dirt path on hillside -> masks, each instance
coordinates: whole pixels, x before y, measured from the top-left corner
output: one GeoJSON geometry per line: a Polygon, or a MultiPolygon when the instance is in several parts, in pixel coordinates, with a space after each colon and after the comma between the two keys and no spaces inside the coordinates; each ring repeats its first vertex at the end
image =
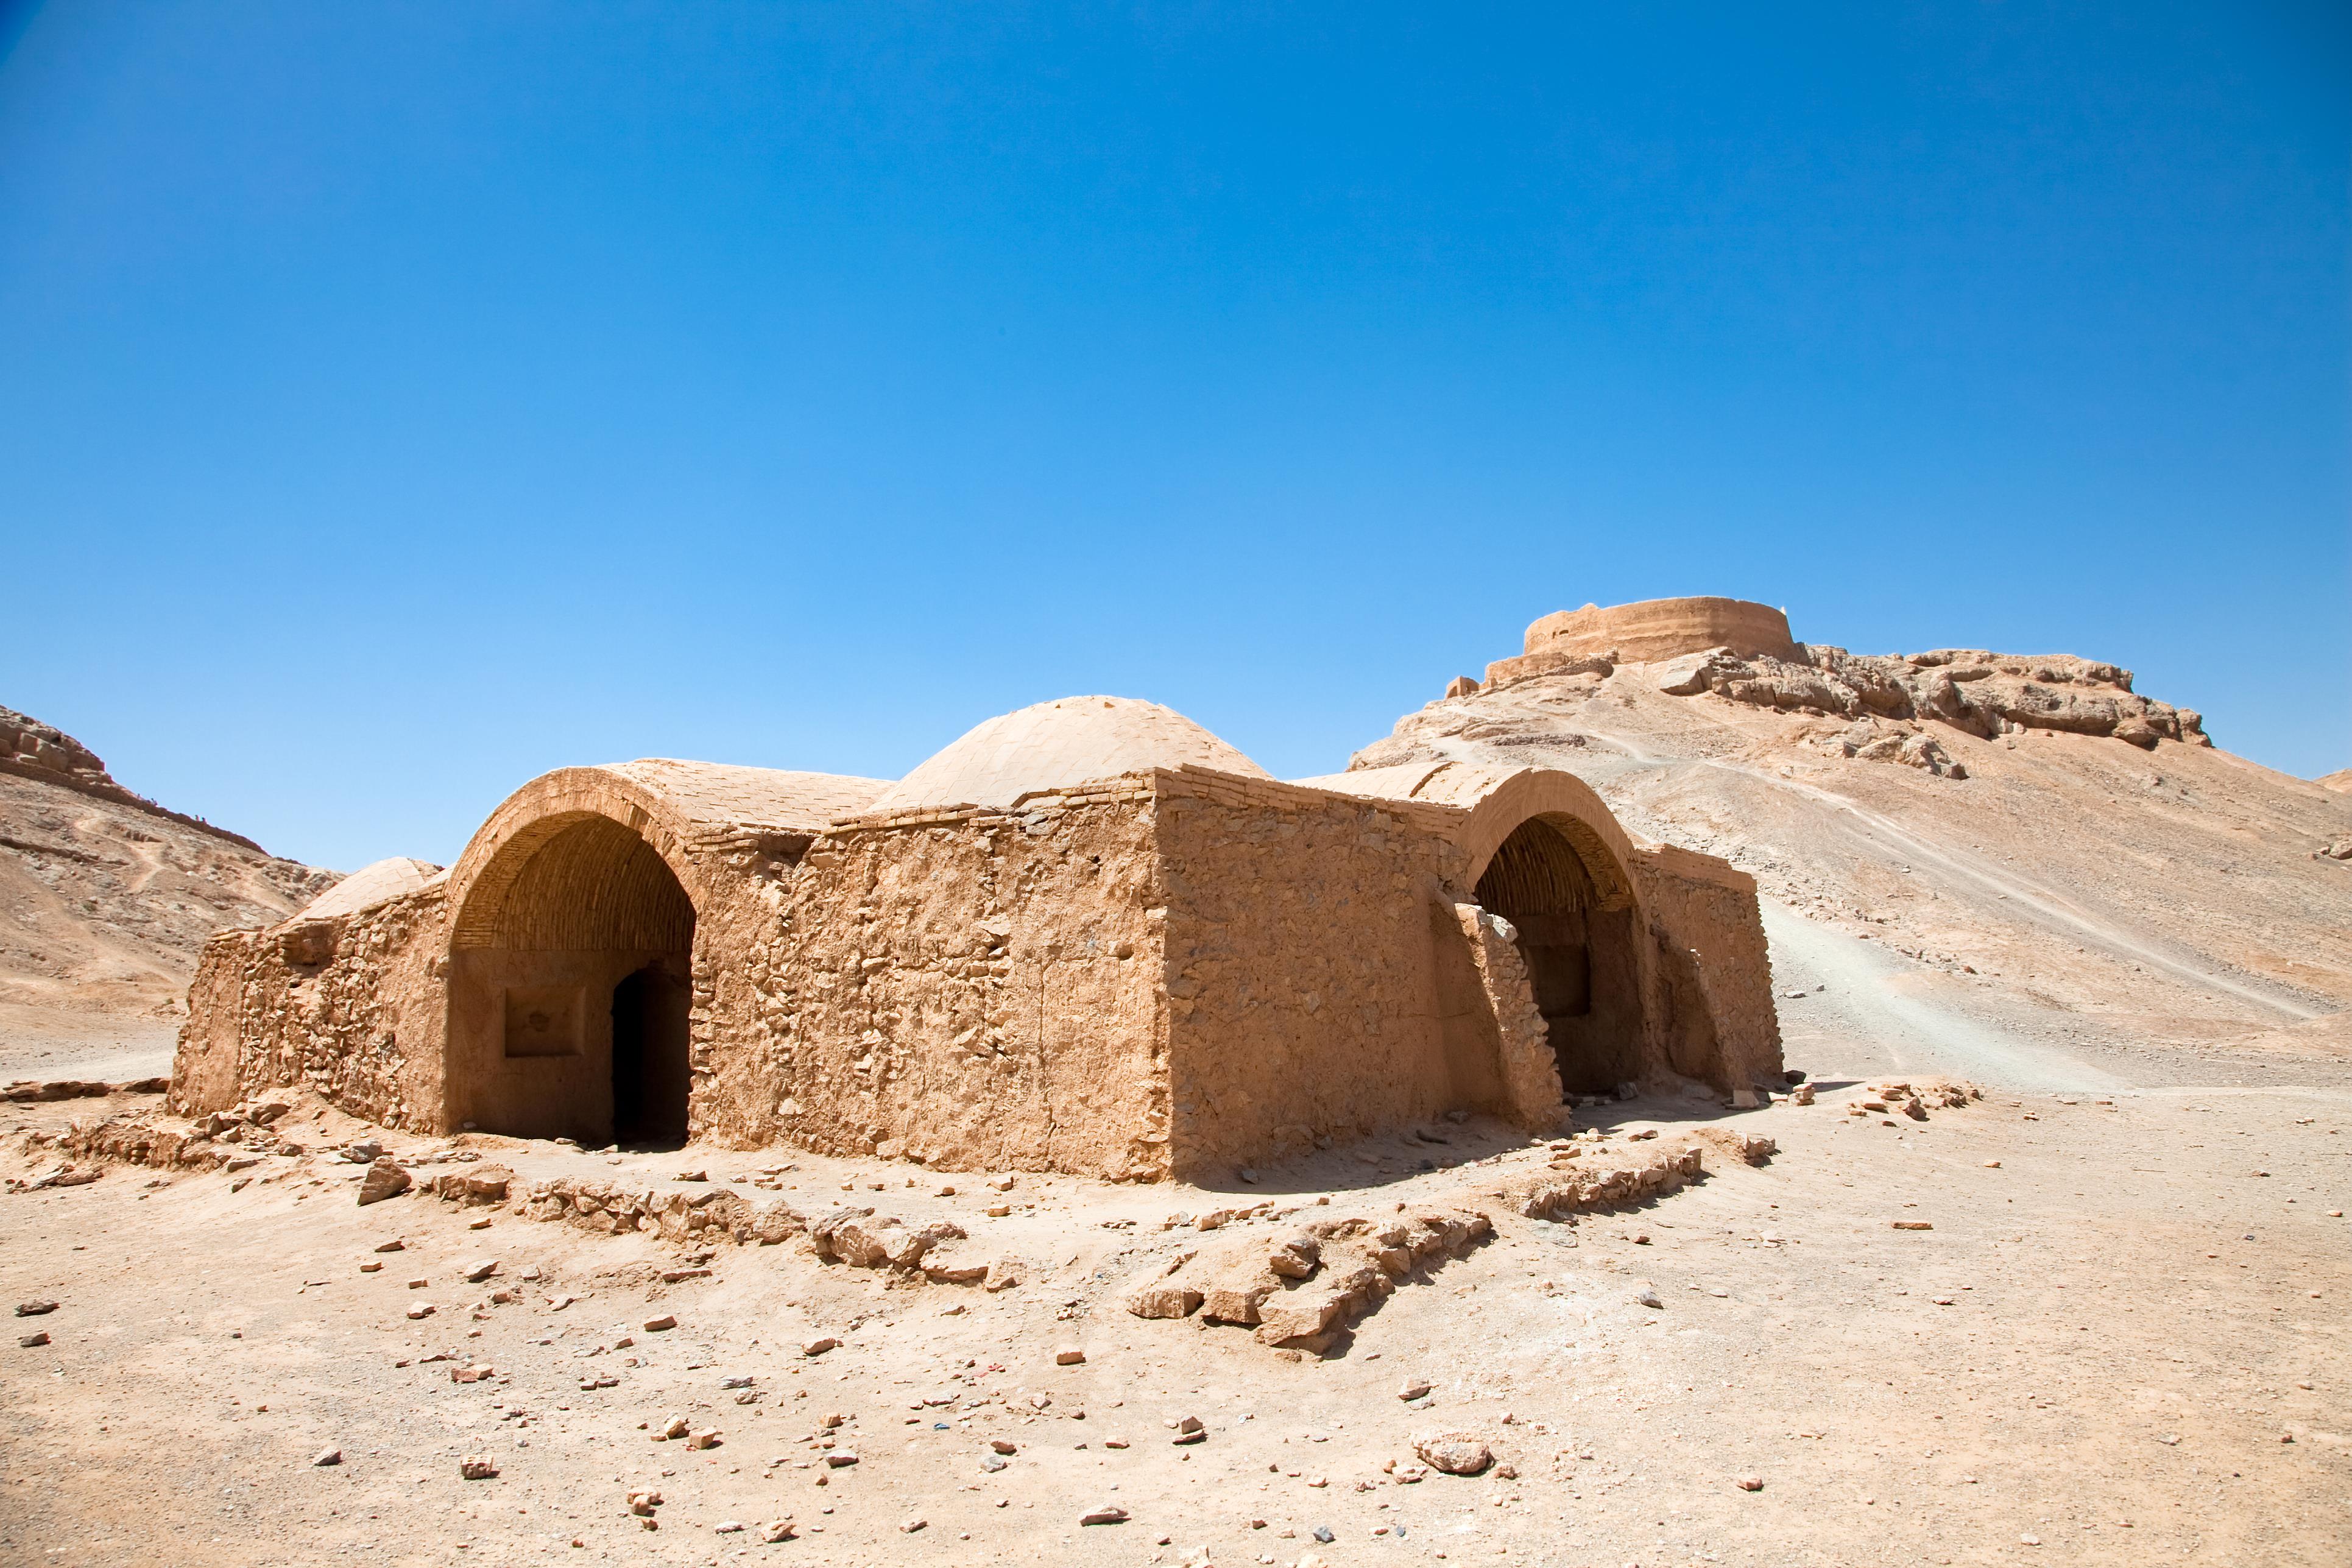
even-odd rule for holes
{"type": "Polygon", "coordinates": [[[2192,986],[2225,993],[2285,1019],[2306,1020],[2336,1012],[2335,1005],[2225,972],[2153,936],[2123,929],[2051,887],[1960,847],[1938,841],[1843,795],[1757,767],[1717,759],[1664,756],[1627,734],[1591,729],[1592,737],[1622,751],[1636,768],[1669,773],[1700,769],[1779,792],[1822,808],[1816,821],[1822,830],[1857,829],[1873,850],[1934,869],[1946,883],[2012,905],[2005,913],[2032,921],[2119,960],[2155,967],[2192,986]]]}

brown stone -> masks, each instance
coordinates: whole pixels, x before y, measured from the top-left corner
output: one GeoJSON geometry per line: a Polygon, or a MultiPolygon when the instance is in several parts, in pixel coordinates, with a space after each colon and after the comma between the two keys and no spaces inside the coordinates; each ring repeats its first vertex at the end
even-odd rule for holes
{"type": "Polygon", "coordinates": [[[1485,1443],[1471,1434],[1459,1431],[1431,1431],[1414,1435],[1412,1441],[1415,1453],[1428,1466],[1445,1474],[1472,1477],[1482,1473],[1494,1462],[1491,1451],[1485,1443]]]}

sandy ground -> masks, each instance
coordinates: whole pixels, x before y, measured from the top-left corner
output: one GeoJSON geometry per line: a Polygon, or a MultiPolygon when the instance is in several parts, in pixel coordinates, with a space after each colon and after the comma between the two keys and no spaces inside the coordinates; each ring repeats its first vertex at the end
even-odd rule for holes
{"type": "MultiPolygon", "coordinates": [[[[1024,1280],[997,1295],[820,1263],[804,1244],[717,1249],[707,1276],[664,1282],[700,1253],[410,1196],[359,1207],[356,1168],[315,1158],[203,1175],[114,1166],[91,1185],[0,1195],[0,1302],[58,1300],[0,1342],[0,1563],[917,1563],[1696,1564],[2352,1563],[2352,867],[2311,853],[2352,823],[2352,799],[2221,754],[2068,737],[1948,741],[1974,780],[1823,757],[1792,717],[1659,695],[1629,668],[1605,683],[1532,683],[1411,716],[1400,729],[1433,754],[1565,765],[1591,779],[1637,831],[1732,857],[1763,886],[1788,1060],[1820,1084],[1821,1103],[1732,1113],[1696,1100],[1646,1100],[1580,1113],[1613,1133],[1714,1121],[1780,1142],[1763,1167],[1712,1159],[1706,1181],[1635,1211],[1538,1223],[1493,1200],[1496,1181],[1546,1156],[1493,1126],[1454,1130],[1456,1167],[1422,1170],[1423,1143],[1337,1151],[1230,1193],[1023,1176],[1000,1198],[971,1174],[764,1152],[609,1157],[540,1144],[491,1153],[529,1179],[575,1173],[647,1187],[771,1170],[803,1213],[854,1200],[916,1222],[952,1217],[1024,1280]],[[1468,1203],[1494,1216],[1493,1241],[1403,1286],[1322,1359],[1280,1356],[1237,1330],[1132,1317],[1125,1297],[1202,1237],[1169,1215],[1324,1195],[1337,1215],[1468,1203]],[[1926,1121],[1845,1114],[1870,1081],[1934,1073],[1974,1079],[1988,1098],[1926,1121]],[[1419,1432],[1473,1432],[1498,1461],[1480,1477],[1404,1479],[1419,1432]],[[674,1415],[721,1435],[714,1448],[648,1441],[674,1415]],[[649,1487],[665,1498],[648,1531],[626,1497],[649,1487]],[[789,1516],[797,1538],[767,1544],[756,1526],[789,1516]],[[494,1459],[495,1479],[460,1479],[466,1456],[494,1459]]],[[[292,891],[155,845],[35,800],[0,973],[0,1078],[131,1079],[166,1070],[173,1020],[157,1001],[206,929],[292,891]]],[[[0,1175],[54,1166],[19,1134],[124,1109],[123,1098],[0,1108],[0,1175]]],[[[364,1130],[305,1119],[314,1150],[364,1130]]],[[[403,1156],[447,1147],[397,1136],[403,1156]]]]}
{"type": "MultiPolygon", "coordinates": [[[[651,1184],[699,1165],[719,1180],[780,1163],[805,1210],[856,1197],[911,1217],[950,1215],[1030,1272],[1010,1291],[901,1283],[814,1259],[803,1244],[718,1249],[709,1278],[662,1284],[680,1249],[410,1196],[360,1208],[352,1171],[308,1163],[232,1194],[231,1178],[115,1168],[93,1185],[0,1197],[0,1300],[56,1298],[48,1346],[0,1351],[0,1561],[28,1563],[1003,1562],[1646,1564],[2151,1562],[2342,1564],[2352,1550],[2352,1078],[2329,1059],[2247,1058],[2185,1084],[2171,1055],[2085,1060],[1853,960],[1833,942],[1780,952],[1790,1059],[1822,1082],[1822,1102],[1733,1115],[1685,1100],[1612,1107],[1602,1127],[1676,1126],[1696,1114],[1777,1137],[1783,1152],[1632,1212],[1545,1224],[1490,1204],[1496,1239],[1396,1293],[1327,1359],[1285,1360],[1235,1330],[1131,1317],[1122,1298],[1198,1234],[1158,1228],[1165,1215],[1274,1195],[1369,1213],[1395,1200],[1476,1199],[1498,1166],[1417,1173],[1402,1147],[1381,1167],[1330,1154],[1236,1194],[1020,1176],[1003,1220],[970,1176],[910,1175],[908,1166],[710,1151],[607,1160],[539,1145],[509,1162],[528,1176],[568,1169],[651,1184]],[[1864,1079],[1935,1068],[2032,1080],[1921,1124],[1844,1114],[1864,1079]],[[1416,1433],[1443,1426],[1476,1433],[1499,1460],[1484,1477],[1398,1481],[1416,1433]],[[648,1439],[673,1414],[723,1435],[708,1451],[648,1439]],[[719,1526],[788,1517],[798,1538],[772,1545],[719,1526]],[[627,1492],[659,1489],[656,1531],[627,1514],[627,1492]],[[489,1290],[536,1268],[517,1304],[490,1305],[489,1290]],[[457,1268],[490,1257],[500,1275],[468,1288],[457,1268]],[[1177,1447],[1169,1422],[1201,1419],[1206,1440],[1177,1447]],[[467,1455],[494,1458],[495,1479],[460,1479],[467,1455]],[[820,1461],[820,1437],[859,1456],[838,1469],[820,1461]],[[1102,1503],[1126,1509],[1126,1523],[1080,1525],[1102,1503]],[[1424,1408],[1398,1398],[1409,1379],[1434,1384],[1424,1408]],[[799,1353],[813,1334],[845,1342],[816,1358],[799,1353]]],[[[0,1126],[59,1125],[83,1103],[17,1108],[0,1126]]]]}
{"type": "Polygon", "coordinates": [[[110,1013],[68,1011],[43,1006],[0,1002],[0,1080],[78,1079],[121,1082],[170,1074],[178,1026],[174,1020],[110,1013]]]}

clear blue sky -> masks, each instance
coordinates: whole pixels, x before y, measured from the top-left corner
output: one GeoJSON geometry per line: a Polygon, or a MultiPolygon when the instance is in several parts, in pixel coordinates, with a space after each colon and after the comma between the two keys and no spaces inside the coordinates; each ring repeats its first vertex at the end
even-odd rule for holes
{"type": "Polygon", "coordinates": [[[1555,607],[1696,592],[1785,604],[1800,637],[1876,652],[1956,644],[2110,658],[2250,757],[2305,775],[2352,763],[2351,395],[2352,26],[2332,4],[1605,6],[104,4],[0,8],[0,695],[84,738],[133,786],[318,864],[454,854],[505,792],[551,765],[656,754],[895,776],[987,714],[1093,690],[1167,701],[1288,776],[1328,770],[1555,607]]]}

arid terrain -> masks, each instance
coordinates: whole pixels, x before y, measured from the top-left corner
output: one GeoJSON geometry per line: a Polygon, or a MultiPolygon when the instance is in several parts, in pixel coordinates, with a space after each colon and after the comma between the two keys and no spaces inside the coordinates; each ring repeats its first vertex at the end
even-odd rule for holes
{"type": "Polygon", "coordinates": [[[202,941],[217,930],[281,921],[337,881],[337,875],[268,855],[249,840],[159,805],[119,784],[96,755],[71,736],[13,710],[0,708],[0,1079],[139,1078],[165,1072],[202,941]]]}
{"type": "MultiPolygon", "coordinates": [[[[1932,721],[1854,737],[1853,719],[1664,689],[1658,666],[1628,663],[1522,679],[1431,704],[1359,760],[1523,760],[1577,772],[1640,834],[1730,858],[1760,882],[1788,1063],[1806,1086],[1749,1111],[1667,1091],[1577,1110],[1578,1138],[1542,1141],[1470,1117],[1214,1184],[1129,1184],[712,1147],[625,1155],[532,1140],[384,1134],[295,1091],[208,1128],[226,1163],[204,1172],[90,1152],[101,1127],[193,1135],[145,1094],[20,1101],[0,1109],[0,1300],[36,1306],[0,1363],[0,1561],[32,1563],[986,1563],[1684,1564],[2138,1563],[2340,1565],[2352,1549],[2352,795],[2200,745],[2036,729],[1982,737],[1932,721]],[[1392,1290],[1318,1359],[1194,1317],[1137,1316],[1139,1292],[1295,1247],[1302,1225],[1360,1220],[1359,1231],[1475,1215],[1488,1231],[1399,1260],[1392,1290]],[[1628,1173],[1620,1199],[1548,1209],[1530,1196],[1560,1172],[1628,1173]],[[782,1238],[727,1233],[754,1205],[799,1216],[782,1238]],[[1634,1193],[1688,1148],[1704,1173],[1634,1193]],[[1916,732],[1938,742],[1936,767],[1891,760],[1916,732]],[[399,1165],[410,1190],[356,1203],[399,1165]]],[[[110,991],[102,955],[193,953],[129,931],[180,884],[16,847],[16,839],[124,857],[58,787],[9,777],[40,830],[10,826],[1,920],[39,914],[7,993],[109,1028],[155,1027],[161,978],[110,991]]],[[[219,862],[206,919],[260,923],[304,902],[306,881],[219,862]]],[[[0,1034],[15,1078],[118,1077],[37,1060],[6,1016],[0,1034]]]]}

